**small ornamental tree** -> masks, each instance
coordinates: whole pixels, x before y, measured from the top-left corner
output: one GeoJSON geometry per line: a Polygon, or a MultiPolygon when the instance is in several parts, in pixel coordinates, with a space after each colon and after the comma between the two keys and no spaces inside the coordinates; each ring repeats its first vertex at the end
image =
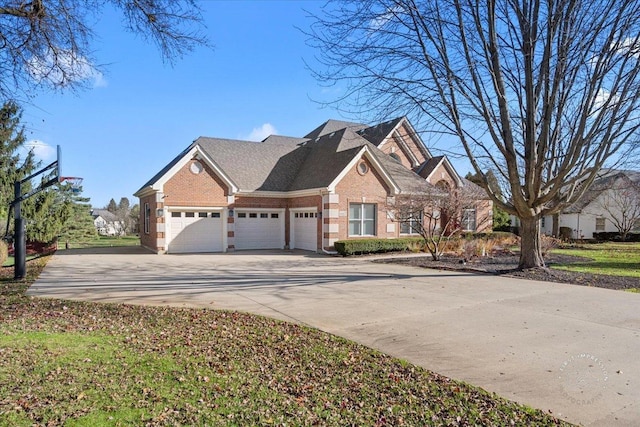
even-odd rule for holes
{"type": "Polygon", "coordinates": [[[478,201],[486,197],[481,188],[470,183],[462,187],[449,191],[443,187],[433,187],[433,191],[420,194],[400,195],[390,200],[387,204],[386,209],[390,217],[399,225],[401,234],[412,234],[419,235],[423,240],[424,247],[430,254],[434,261],[440,260],[450,239],[466,230],[465,225],[471,222],[475,223],[474,231],[491,223],[491,212],[486,216],[477,216],[472,219],[464,217],[468,211],[477,213],[478,201]]]}

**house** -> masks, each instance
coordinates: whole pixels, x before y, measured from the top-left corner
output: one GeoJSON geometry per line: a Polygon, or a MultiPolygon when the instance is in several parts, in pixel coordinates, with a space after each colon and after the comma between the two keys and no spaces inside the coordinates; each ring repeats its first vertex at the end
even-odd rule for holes
{"type": "MultiPolygon", "coordinates": [[[[327,121],[303,137],[269,136],[261,142],[255,142],[203,137],[197,139],[137,191],[141,209],[141,245],[159,253],[216,252],[247,249],[289,248],[331,252],[335,241],[343,239],[375,237],[394,238],[411,232],[395,222],[385,207],[398,196],[431,192],[435,189],[455,190],[473,184],[460,178],[446,157],[432,155],[406,118],[402,117],[373,126],[334,120],[327,121]]],[[[465,227],[476,232],[481,223],[475,218],[492,210],[491,200],[481,199],[465,210],[465,227]]],[[[482,230],[488,227],[483,221],[482,230]]]]}
{"type": "Polygon", "coordinates": [[[625,170],[603,170],[578,201],[564,210],[558,216],[546,216],[541,219],[541,233],[573,239],[593,239],[596,233],[621,233],[622,229],[636,233],[640,232],[640,172],[625,170]]]}
{"type": "Polygon", "coordinates": [[[93,218],[94,224],[99,235],[108,236],[119,236],[124,234],[124,224],[116,215],[106,209],[92,209],[91,214],[93,218]]]}

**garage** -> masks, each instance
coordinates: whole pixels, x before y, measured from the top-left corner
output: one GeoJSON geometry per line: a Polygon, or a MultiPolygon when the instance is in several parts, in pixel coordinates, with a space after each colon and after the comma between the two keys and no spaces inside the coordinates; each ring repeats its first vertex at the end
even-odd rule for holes
{"type": "Polygon", "coordinates": [[[235,225],[235,248],[240,250],[247,249],[284,249],[284,210],[265,211],[253,210],[241,210],[236,212],[235,225]]]}
{"type": "Polygon", "coordinates": [[[172,211],[169,213],[168,248],[168,253],[187,253],[210,252],[220,252],[224,251],[222,212],[218,211],[213,212],[183,211],[172,211]]]}
{"type": "Polygon", "coordinates": [[[291,247],[294,249],[300,249],[313,251],[317,251],[318,247],[317,242],[317,229],[318,215],[316,209],[310,209],[308,210],[291,212],[292,235],[291,238],[291,247]]]}

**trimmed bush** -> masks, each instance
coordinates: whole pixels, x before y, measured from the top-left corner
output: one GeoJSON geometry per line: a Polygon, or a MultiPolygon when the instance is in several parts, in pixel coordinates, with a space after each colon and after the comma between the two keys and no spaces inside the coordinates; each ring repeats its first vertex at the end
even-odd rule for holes
{"type": "Polygon", "coordinates": [[[7,259],[8,257],[8,248],[6,243],[4,240],[0,240],[0,266],[2,266],[7,259]]]}
{"type": "Polygon", "coordinates": [[[348,256],[358,254],[375,253],[379,253],[408,250],[415,247],[424,240],[421,238],[408,238],[386,239],[379,239],[374,238],[370,239],[347,240],[337,241],[334,244],[336,251],[343,256],[348,256]]]}
{"type": "MultiPolygon", "coordinates": [[[[614,241],[618,242],[621,241],[621,235],[617,232],[593,232],[593,238],[598,241],[614,241]]],[[[640,242],[640,233],[628,233],[625,242],[640,242]]]]}

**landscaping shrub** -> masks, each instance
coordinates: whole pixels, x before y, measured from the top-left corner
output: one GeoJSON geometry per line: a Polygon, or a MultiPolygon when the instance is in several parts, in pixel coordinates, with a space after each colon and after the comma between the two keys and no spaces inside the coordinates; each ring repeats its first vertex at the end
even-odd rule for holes
{"type": "Polygon", "coordinates": [[[551,250],[559,246],[561,242],[561,240],[557,238],[551,236],[545,235],[540,235],[540,247],[542,256],[546,256],[549,252],[551,250]]]}
{"type": "MultiPolygon", "coordinates": [[[[598,232],[592,234],[595,240],[603,242],[604,241],[621,241],[621,235],[617,232],[598,232]]],[[[628,233],[625,242],[640,242],[640,233],[628,233]]]]}
{"type": "Polygon", "coordinates": [[[356,254],[375,253],[383,253],[385,252],[411,250],[417,244],[421,244],[423,238],[409,238],[387,239],[373,239],[344,240],[335,242],[334,246],[337,252],[343,256],[347,256],[356,254]]]}
{"type": "Polygon", "coordinates": [[[4,240],[0,240],[0,266],[2,266],[7,259],[8,257],[8,247],[5,241],[4,240]]]}

